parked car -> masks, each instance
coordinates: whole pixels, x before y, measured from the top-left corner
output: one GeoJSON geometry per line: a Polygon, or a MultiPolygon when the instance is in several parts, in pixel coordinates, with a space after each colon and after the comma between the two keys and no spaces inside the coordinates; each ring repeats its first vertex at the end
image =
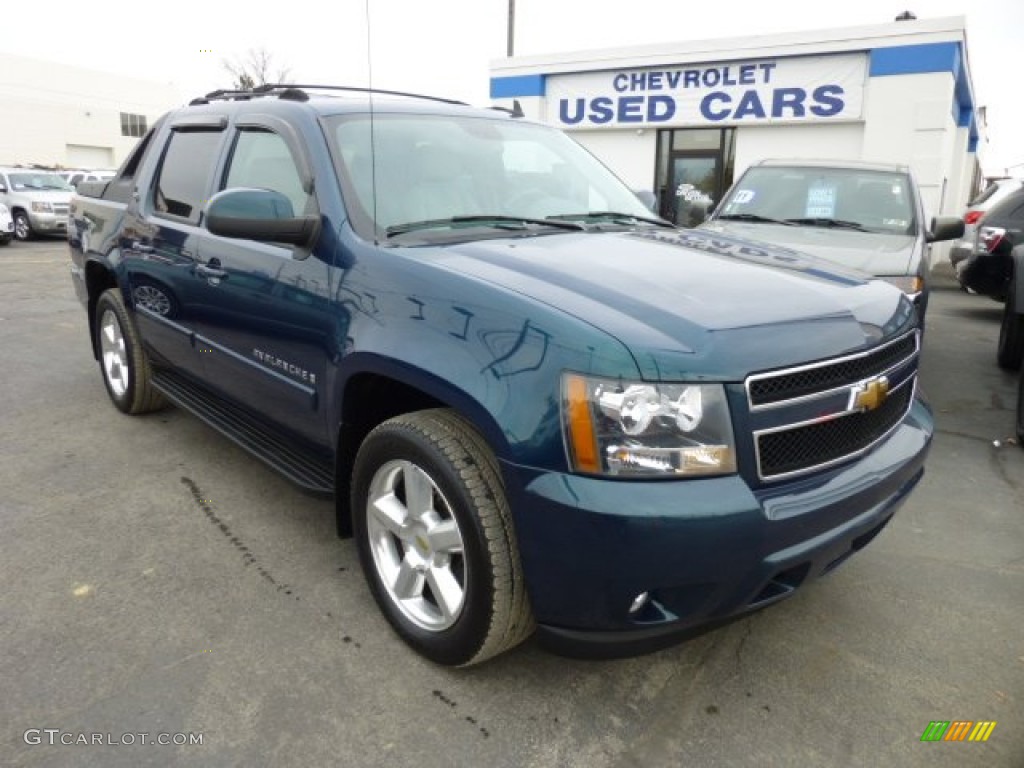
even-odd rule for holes
{"type": "Polygon", "coordinates": [[[1024,186],[1006,196],[978,222],[974,248],[967,260],[961,263],[958,273],[962,286],[982,295],[1005,302],[997,350],[997,363],[1006,370],[1018,370],[1024,359],[1024,186]]]}
{"type": "Polygon", "coordinates": [[[108,181],[116,176],[116,171],[110,170],[66,170],[58,173],[71,187],[77,187],[83,181],[108,181]]]}
{"type": "Polygon", "coordinates": [[[963,217],[965,226],[963,235],[952,243],[949,255],[950,260],[955,270],[968,258],[975,245],[978,222],[985,214],[1008,195],[1024,186],[1024,180],[1011,178],[993,179],[968,205],[963,217]]]}
{"type": "Polygon", "coordinates": [[[905,166],[830,160],[762,160],[746,170],[700,227],[706,230],[748,237],[797,250],[880,277],[901,289],[915,304],[923,322],[927,306],[929,283],[929,243],[956,238],[963,233],[963,223],[958,217],[936,217],[926,226],[920,192],[909,169],[905,166]]]}
{"type": "Polygon", "coordinates": [[[140,414],[174,402],[304,487],[335,498],[338,532],[354,536],[364,574],[382,615],[409,645],[436,663],[469,666],[512,647],[538,628],[546,641],[566,650],[617,655],[651,649],[694,630],[774,604],[841,564],[880,533],[922,477],[934,426],[917,389],[920,327],[911,301],[883,281],[784,249],[707,232],[680,229],[655,217],[609,170],[563,132],[513,115],[426,97],[323,95],[319,86],[213,93],[159,119],[110,183],[82,183],[72,203],[69,237],[71,275],[108,397],[121,413],[140,414]]]}
{"type": "Polygon", "coordinates": [[[13,219],[8,208],[5,204],[0,203],[0,246],[5,246],[9,245],[14,235],[14,228],[13,219]]]}
{"type": "Polygon", "coordinates": [[[27,240],[36,234],[57,235],[66,235],[69,206],[73,190],[59,175],[54,172],[15,167],[0,167],[0,201],[10,209],[14,224],[14,236],[19,240],[27,240]]]}

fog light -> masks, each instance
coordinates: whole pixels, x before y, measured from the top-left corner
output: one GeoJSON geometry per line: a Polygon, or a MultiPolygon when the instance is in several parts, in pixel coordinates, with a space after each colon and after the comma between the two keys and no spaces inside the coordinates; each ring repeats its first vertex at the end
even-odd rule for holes
{"type": "Polygon", "coordinates": [[[649,601],[650,597],[648,592],[641,593],[635,597],[629,609],[629,614],[633,615],[640,611],[649,601]]]}

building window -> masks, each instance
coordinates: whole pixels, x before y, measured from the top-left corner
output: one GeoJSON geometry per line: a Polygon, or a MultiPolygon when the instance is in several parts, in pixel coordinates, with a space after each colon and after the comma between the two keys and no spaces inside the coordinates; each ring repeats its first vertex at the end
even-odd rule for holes
{"type": "Polygon", "coordinates": [[[147,121],[145,116],[141,115],[126,113],[120,113],[121,125],[121,132],[123,136],[142,137],[147,132],[147,121]]]}

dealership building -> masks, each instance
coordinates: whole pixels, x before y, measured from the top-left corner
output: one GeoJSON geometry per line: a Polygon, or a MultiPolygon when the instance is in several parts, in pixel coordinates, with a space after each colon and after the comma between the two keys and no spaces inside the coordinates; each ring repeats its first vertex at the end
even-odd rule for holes
{"type": "Polygon", "coordinates": [[[977,152],[984,126],[977,107],[969,67],[964,17],[895,21],[880,25],[503,59],[492,62],[490,88],[494,103],[512,109],[517,102],[527,117],[551,124],[570,133],[636,190],[654,190],[660,214],[686,224],[686,199],[719,201],[726,189],[749,165],[765,158],[818,158],[896,163],[909,166],[919,182],[927,215],[960,215],[980,176],[977,152]]]}
{"type": "Polygon", "coordinates": [[[150,125],[168,109],[183,103],[181,95],[173,85],[0,53],[0,165],[33,165],[70,168],[103,169],[116,168],[150,125]]]}

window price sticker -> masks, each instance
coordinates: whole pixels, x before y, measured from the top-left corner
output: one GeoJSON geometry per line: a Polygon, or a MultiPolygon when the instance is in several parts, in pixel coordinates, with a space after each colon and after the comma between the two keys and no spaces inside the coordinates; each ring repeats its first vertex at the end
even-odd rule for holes
{"type": "Polygon", "coordinates": [[[808,189],[805,212],[806,218],[834,218],[835,214],[837,190],[835,185],[822,182],[813,183],[808,189]]]}

